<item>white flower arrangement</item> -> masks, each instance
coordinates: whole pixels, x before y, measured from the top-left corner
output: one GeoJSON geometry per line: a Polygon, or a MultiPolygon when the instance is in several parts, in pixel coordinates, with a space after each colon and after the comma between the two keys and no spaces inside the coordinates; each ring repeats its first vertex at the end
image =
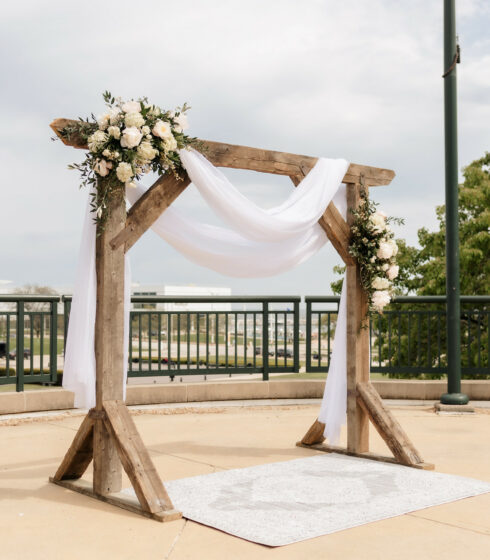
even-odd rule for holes
{"type": "Polygon", "coordinates": [[[349,250],[351,255],[355,257],[360,267],[361,283],[368,296],[369,306],[368,315],[375,313],[382,313],[384,307],[390,302],[393,291],[393,282],[399,274],[399,268],[395,259],[398,252],[398,247],[394,238],[394,234],[389,224],[390,222],[403,223],[403,221],[392,217],[388,217],[385,213],[377,209],[375,203],[369,200],[363,192],[361,204],[353,213],[354,219],[351,229],[352,235],[349,250]]]}
{"type": "Polygon", "coordinates": [[[115,190],[134,185],[133,181],[138,180],[142,174],[152,171],[159,174],[172,173],[178,177],[182,167],[178,153],[179,150],[197,142],[195,138],[191,138],[185,134],[188,124],[186,113],[189,108],[186,104],[172,111],[168,111],[148,102],[147,98],[127,101],[112,96],[108,91],[103,94],[107,109],[105,113],[91,119],[79,120],[76,125],[65,128],[62,133],[66,137],[77,135],[86,141],[89,151],[81,164],[71,164],[69,168],[78,170],[82,176],[82,186],[94,184],[97,188],[92,200],[92,205],[100,233],[108,216],[108,199],[115,190]]]}

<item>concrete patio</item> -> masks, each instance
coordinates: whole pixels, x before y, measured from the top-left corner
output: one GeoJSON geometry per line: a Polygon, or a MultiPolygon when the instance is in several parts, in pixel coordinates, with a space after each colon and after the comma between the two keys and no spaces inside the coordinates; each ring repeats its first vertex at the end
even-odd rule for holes
{"type": "MultiPolygon", "coordinates": [[[[28,418],[16,416],[0,417],[0,498],[1,560],[41,560],[116,559],[120,560],[249,559],[398,559],[487,559],[490,545],[490,494],[450,503],[284,547],[272,549],[233,537],[216,530],[185,520],[161,524],[47,483],[48,477],[53,474],[79,426],[82,416],[76,413],[59,411],[28,418]]],[[[313,455],[315,451],[295,447],[295,442],[305,433],[318,411],[318,404],[302,400],[287,404],[282,401],[259,403],[193,403],[133,409],[137,426],[163,479],[173,479],[313,455]]],[[[435,463],[437,471],[490,481],[490,409],[478,408],[474,415],[436,415],[429,404],[410,406],[408,402],[391,404],[392,410],[426,460],[435,463]]],[[[385,453],[384,443],[372,432],[372,451],[385,453]]]]}

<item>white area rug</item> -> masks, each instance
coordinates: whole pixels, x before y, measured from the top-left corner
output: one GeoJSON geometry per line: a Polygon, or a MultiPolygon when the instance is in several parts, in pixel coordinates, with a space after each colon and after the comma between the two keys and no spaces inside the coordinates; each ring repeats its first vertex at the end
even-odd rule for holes
{"type": "Polygon", "coordinates": [[[335,454],[326,454],[300,459],[220,472],[172,481],[165,484],[175,507],[183,512],[184,517],[251,541],[271,546],[285,545],[463,498],[490,492],[490,483],[468,478],[431,472],[390,464],[335,454]]]}

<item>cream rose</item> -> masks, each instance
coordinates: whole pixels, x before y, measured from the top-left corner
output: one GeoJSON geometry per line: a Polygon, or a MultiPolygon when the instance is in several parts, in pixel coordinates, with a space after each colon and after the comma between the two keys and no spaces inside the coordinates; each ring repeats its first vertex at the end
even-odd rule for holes
{"type": "Polygon", "coordinates": [[[138,146],[137,151],[140,158],[145,161],[151,161],[157,156],[158,152],[157,150],[153,148],[150,142],[144,141],[138,146]]]}
{"type": "Polygon", "coordinates": [[[154,135],[163,139],[168,138],[172,135],[171,127],[170,123],[166,122],[167,121],[158,120],[155,124],[152,130],[152,132],[154,135]]]}
{"type": "Polygon", "coordinates": [[[91,135],[87,138],[88,146],[90,151],[95,152],[104,144],[108,141],[108,136],[104,131],[98,130],[91,135]]]}
{"type": "Polygon", "coordinates": [[[141,130],[144,135],[146,135],[150,134],[150,130],[149,126],[146,125],[142,127],[141,130]]]}
{"type": "Polygon", "coordinates": [[[370,216],[370,221],[374,227],[373,229],[377,232],[381,232],[385,230],[386,228],[386,223],[385,219],[381,214],[380,212],[376,212],[370,216]]]}
{"type": "Polygon", "coordinates": [[[135,101],[129,101],[122,105],[122,109],[125,113],[129,113],[140,112],[141,110],[141,106],[139,102],[135,101]]]}
{"type": "Polygon", "coordinates": [[[121,133],[119,127],[115,126],[109,126],[107,130],[107,131],[109,135],[117,140],[120,139],[121,133]]]}
{"type": "Polygon", "coordinates": [[[387,276],[390,280],[394,280],[397,277],[399,273],[399,266],[397,265],[391,265],[387,270],[386,272],[387,276]]]}
{"type": "Polygon", "coordinates": [[[110,116],[108,113],[107,114],[99,115],[96,120],[100,130],[105,130],[109,124],[110,116]]]}
{"type": "Polygon", "coordinates": [[[114,107],[109,110],[109,116],[110,124],[113,125],[117,124],[121,120],[122,114],[121,110],[117,107],[114,107]]]}
{"type": "Polygon", "coordinates": [[[164,138],[163,143],[165,152],[166,151],[173,151],[177,149],[177,142],[173,135],[169,135],[171,136],[164,138]]]}
{"type": "Polygon", "coordinates": [[[377,252],[377,257],[381,259],[387,259],[391,258],[394,254],[393,249],[393,247],[390,241],[383,241],[382,243],[381,241],[379,248],[377,252]]]}
{"type": "Polygon", "coordinates": [[[97,159],[93,167],[93,168],[96,173],[102,177],[104,177],[108,175],[113,166],[112,162],[107,161],[103,159],[97,159]]]}
{"type": "Polygon", "coordinates": [[[390,301],[390,296],[388,292],[383,290],[384,291],[375,291],[372,296],[372,305],[376,311],[381,311],[390,301]]]}
{"type": "Polygon", "coordinates": [[[126,127],[136,127],[140,128],[144,125],[145,121],[141,113],[137,112],[129,112],[131,113],[126,113],[125,118],[125,123],[126,127]]]}
{"type": "Polygon", "coordinates": [[[119,180],[124,183],[128,182],[133,176],[133,173],[132,168],[130,164],[125,162],[120,162],[116,169],[116,174],[119,180]]]}
{"type": "Polygon", "coordinates": [[[122,135],[120,142],[122,147],[127,148],[133,148],[139,145],[143,136],[139,129],[135,127],[128,127],[123,130],[122,135]]]}
{"type": "Polygon", "coordinates": [[[178,132],[181,132],[185,130],[189,127],[187,117],[184,113],[180,113],[178,116],[174,117],[174,120],[176,124],[175,130],[178,132]]]}
{"type": "Polygon", "coordinates": [[[388,244],[392,247],[393,255],[394,256],[396,256],[398,252],[398,247],[396,242],[392,239],[391,238],[388,242],[388,244]]]}
{"type": "Polygon", "coordinates": [[[390,287],[390,283],[388,279],[380,277],[375,277],[372,283],[372,287],[376,290],[385,290],[389,288],[390,287]]]}

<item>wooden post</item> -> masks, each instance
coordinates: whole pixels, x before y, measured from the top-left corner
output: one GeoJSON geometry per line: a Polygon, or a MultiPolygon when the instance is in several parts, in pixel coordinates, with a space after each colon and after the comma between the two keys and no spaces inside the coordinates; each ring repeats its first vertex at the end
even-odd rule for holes
{"type": "MultiPolygon", "coordinates": [[[[358,263],[346,266],[347,298],[347,450],[351,452],[362,453],[369,451],[369,418],[365,411],[359,404],[357,400],[357,384],[361,382],[369,382],[369,328],[361,328],[367,309],[367,297],[361,285],[359,267],[358,263]]],[[[350,227],[354,218],[350,210],[357,208],[360,202],[361,185],[349,183],[347,187],[347,203],[349,210],[347,218],[350,227]]]]}
{"type": "Polygon", "coordinates": [[[121,190],[113,195],[109,202],[110,215],[107,220],[103,231],[99,233],[96,242],[97,302],[95,333],[96,376],[96,408],[99,417],[95,419],[94,438],[94,470],[93,487],[96,494],[105,495],[121,491],[122,469],[115,441],[111,436],[104,422],[103,402],[123,399],[124,346],[127,342],[124,337],[124,270],[125,266],[124,245],[114,250],[109,243],[125,226],[126,216],[124,194],[121,190]]]}

